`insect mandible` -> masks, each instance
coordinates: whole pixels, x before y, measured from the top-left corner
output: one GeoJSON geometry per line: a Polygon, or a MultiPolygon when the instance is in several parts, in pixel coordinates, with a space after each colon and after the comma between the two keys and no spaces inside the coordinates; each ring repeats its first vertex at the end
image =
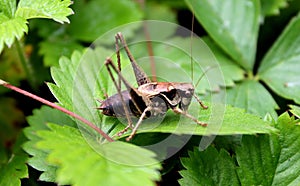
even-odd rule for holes
{"type": "Polygon", "coordinates": [[[115,41],[118,67],[115,66],[111,58],[107,58],[105,62],[109,74],[117,89],[118,93],[115,94],[100,102],[98,109],[100,109],[104,115],[116,117],[127,117],[128,125],[116,135],[120,136],[125,133],[129,128],[133,130],[130,135],[125,139],[128,141],[132,139],[143,120],[150,117],[157,117],[165,115],[168,109],[170,109],[174,112],[182,115],[192,120],[203,127],[207,126],[207,124],[198,120],[187,112],[189,106],[193,97],[197,100],[203,109],[207,109],[208,107],[204,105],[202,101],[195,95],[195,89],[192,83],[168,82],[151,82],[151,81],[141,67],[137,64],[128,47],[123,35],[120,32],[115,35],[115,41]],[[121,42],[131,63],[138,86],[137,88],[133,87],[121,74],[121,66],[119,42],[121,42]],[[133,125],[131,117],[139,117],[137,124],[133,125]],[[111,71],[114,71],[119,76],[119,80],[117,83],[111,71]],[[121,80],[126,87],[126,90],[121,91],[121,80]]]}

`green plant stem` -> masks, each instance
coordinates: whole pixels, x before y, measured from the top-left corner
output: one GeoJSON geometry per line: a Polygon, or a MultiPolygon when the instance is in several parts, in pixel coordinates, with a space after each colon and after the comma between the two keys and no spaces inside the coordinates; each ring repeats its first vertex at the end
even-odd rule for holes
{"type": "Polygon", "coordinates": [[[14,43],[16,43],[17,50],[21,63],[22,67],[25,72],[25,74],[31,86],[34,88],[36,84],[36,82],[34,78],[34,72],[32,67],[28,60],[25,57],[25,56],[24,52],[22,48],[19,40],[18,40],[14,43]]]}

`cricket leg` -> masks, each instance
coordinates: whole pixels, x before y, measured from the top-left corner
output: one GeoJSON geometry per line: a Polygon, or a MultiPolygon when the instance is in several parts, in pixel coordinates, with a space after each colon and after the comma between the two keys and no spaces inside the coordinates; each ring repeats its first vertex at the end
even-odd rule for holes
{"type": "MultiPolygon", "coordinates": [[[[115,35],[115,46],[117,58],[118,71],[121,72],[121,63],[120,54],[119,41],[117,37],[115,35]]],[[[121,79],[122,78],[118,77],[118,81],[120,90],[121,90],[121,79]]]]}
{"type": "Polygon", "coordinates": [[[126,42],[122,34],[120,32],[115,35],[116,42],[118,40],[120,40],[123,46],[130,61],[135,74],[136,80],[139,86],[148,83],[152,82],[151,81],[147,76],[143,69],[139,67],[139,66],[136,62],[128,47],[126,42]]]}
{"type": "Polygon", "coordinates": [[[197,97],[194,93],[193,95],[203,109],[208,109],[208,106],[207,106],[201,101],[199,97],[197,97]]]}
{"type": "MultiPolygon", "coordinates": [[[[132,93],[130,94],[134,94],[134,96],[139,96],[138,91],[136,88],[132,87],[129,83],[123,76],[120,71],[117,70],[116,66],[115,66],[110,58],[107,58],[105,63],[108,68],[111,67],[113,71],[114,70],[117,73],[121,80],[125,85],[128,91],[132,93]]],[[[132,99],[132,101],[135,106],[138,110],[140,114],[142,114],[142,110],[139,107],[135,100],[136,99],[132,99]]]]}
{"type": "MultiPolygon", "coordinates": [[[[128,128],[132,128],[132,120],[131,120],[129,112],[125,104],[125,102],[122,94],[120,88],[119,88],[111,71],[109,64],[113,63],[111,62],[113,61],[109,58],[107,58],[105,64],[109,73],[110,76],[114,84],[117,89],[118,93],[120,96],[123,108],[125,112],[126,118],[128,122],[128,124],[126,128],[124,130],[128,130],[128,128]]],[[[126,131],[122,132],[124,133],[126,131]]]]}
{"type": "Polygon", "coordinates": [[[208,126],[207,125],[207,123],[202,122],[197,119],[191,115],[181,109],[177,107],[176,107],[172,109],[175,113],[180,114],[192,120],[198,124],[204,127],[208,126]]]}
{"type": "Polygon", "coordinates": [[[137,130],[140,125],[145,117],[146,117],[146,113],[152,109],[151,107],[147,107],[143,112],[135,126],[132,131],[130,135],[128,135],[130,136],[126,138],[126,141],[130,141],[136,133],[137,130]]]}

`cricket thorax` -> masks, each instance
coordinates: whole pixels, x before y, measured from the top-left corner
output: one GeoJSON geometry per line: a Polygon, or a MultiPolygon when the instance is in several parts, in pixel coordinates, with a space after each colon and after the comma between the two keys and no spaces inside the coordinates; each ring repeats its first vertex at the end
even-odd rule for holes
{"type": "Polygon", "coordinates": [[[150,102],[149,103],[150,106],[159,110],[158,106],[163,108],[160,110],[164,110],[163,106],[164,107],[169,108],[173,108],[178,106],[185,111],[188,107],[191,101],[194,92],[194,88],[192,84],[190,83],[181,83],[159,82],[151,82],[153,83],[148,83],[138,87],[138,91],[143,97],[147,98],[146,102],[150,102]],[[160,101],[158,101],[158,98],[160,98],[160,101]],[[162,105],[165,104],[166,106],[162,105]],[[164,103],[161,102],[163,101],[164,103]]]}

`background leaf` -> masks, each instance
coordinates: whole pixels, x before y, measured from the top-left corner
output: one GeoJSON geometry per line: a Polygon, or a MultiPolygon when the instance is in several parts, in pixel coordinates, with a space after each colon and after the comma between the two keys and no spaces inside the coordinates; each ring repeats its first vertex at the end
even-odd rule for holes
{"type": "Polygon", "coordinates": [[[98,148],[103,151],[103,154],[99,154],[87,144],[85,140],[80,133],[78,129],[67,127],[62,127],[54,124],[50,124],[51,131],[40,131],[38,134],[43,140],[37,144],[39,148],[47,150],[49,153],[48,161],[54,165],[59,166],[57,173],[57,181],[59,184],[90,185],[142,185],[155,185],[153,181],[160,179],[157,171],[160,167],[159,163],[153,158],[154,154],[151,152],[130,144],[121,142],[116,142],[99,145],[98,148]],[[115,154],[113,158],[105,152],[111,153],[112,149],[116,152],[125,152],[126,156],[115,154]],[[128,172],[136,176],[128,176],[128,172]],[[129,154],[134,155],[133,157],[128,156],[129,154]],[[83,176],[86,179],[82,179],[83,176]]]}
{"type": "Polygon", "coordinates": [[[71,0],[20,0],[16,13],[15,17],[23,17],[24,19],[39,18],[47,18],[52,19],[60,23],[64,23],[65,22],[69,23],[69,19],[66,17],[74,13],[73,12],[71,8],[67,8],[71,5],[71,0]]]}
{"type": "Polygon", "coordinates": [[[192,0],[186,0],[186,1],[190,7],[195,13],[196,18],[199,20],[208,33],[221,48],[232,58],[236,61],[236,63],[248,70],[250,70],[253,68],[256,51],[256,45],[259,26],[259,22],[260,8],[258,0],[253,0],[239,1],[235,0],[223,1],[222,2],[215,0],[211,1],[211,0],[198,1],[192,0]]]}
{"type": "Polygon", "coordinates": [[[247,184],[256,185],[272,185],[272,180],[274,176],[274,172],[276,168],[279,154],[280,152],[280,147],[278,143],[278,139],[274,138],[270,138],[269,136],[265,135],[261,135],[257,137],[253,136],[243,136],[242,145],[236,149],[237,159],[239,166],[237,170],[238,175],[242,185],[249,185],[247,184]]]}
{"type": "Polygon", "coordinates": [[[235,167],[234,162],[231,156],[223,149],[218,152],[214,147],[210,147],[202,152],[195,148],[193,152],[189,152],[189,158],[181,158],[181,163],[187,170],[180,171],[180,173],[183,178],[179,180],[180,185],[185,185],[185,186],[189,185],[193,186],[194,185],[238,185],[239,183],[237,175],[234,169],[235,167]]]}
{"type": "Polygon", "coordinates": [[[24,133],[29,140],[23,145],[23,149],[32,156],[28,159],[28,164],[32,167],[38,170],[44,172],[40,175],[39,180],[43,181],[54,182],[56,177],[56,171],[57,167],[49,164],[46,160],[48,153],[37,148],[36,143],[40,141],[41,139],[37,134],[38,131],[45,130],[49,130],[46,124],[52,122],[58,123],[58,124],[70,126],[75,127],[76,124],[70,117],[59,111],[45,106],[41,106],[43,107],[39,110],[34,110],[33,115],[28,117],[27,119],[30,126],[24,129],[24,133]]]}
{"type": "Polygon", "coordinates": [[[116,2],[111,1],[99,0],[92,0],[88,2],[78,1],[74,4],[74,8],[76,12],[76,16],[71,17],[70,19],[72,23],[68,28],[68,32],[75,38],[82,41],[91,42],[98,38],[106,32],[111,30],[120,25],[137,21],[141,20],[142,15],[136,4],[131,1],[127,0],[122,1],[118,1],[116,7],[116,2]],[[83,29],[77,29],[81,27],[83,29]]]}
{"type": "Polygon", "coordinates": [[[8,47],[11,47],[16,37],[19,41],[23,36],[25,31],[26,34],[28,30],[27,23],[26,19],[19,17],[10,18],[0,13],[0,53],[3,49],[5,43],[8,47]]]}
{"type": "Polygon", "coordinates": [[[300,107],[295,105],[290,105],[288,106],[292,109],[289,111],[297,117],[300,118],[300,107]]]}
{"type": "Polygon", "coordinates": [[[273,98],[270,94],[259,82],[252,80],[245,80],[238,84],[234,88],[230,89],[226,89],[226,95],[227,103],[237,107],[244,108],[249,113],[255,114],[262,117],[262,118],[266,116],[265,115],[269,113],[273,118],[277,118],[277,114],[274,109],[278,109],[278,106],[273,98]]]}
{"type": "Polygon", "coordinates": [[[297,69],[300,69],[300,62],[299,64],[300,56],[300,48],[299,44],[300,40],[300,36],[298,30],[300,30],[300,15],[299,15],[293,19],[285,29],[281,35],[266,55],[263,60],[259,69],[258,76],[274,91],[279,95],[285,98],[289,99],[293,99],[296,103],[300,103],[300,81],[299,83],[300,76],[297,69]]]}
{"type": "Polygon", "coordinates": [[[261,0],[261,13],[263,16],[278,15],[280,13],[280,9],[283,8],[284,8],[289,5],[288,4],[287,0],[261,0]]]}
{"type": "Polygon", "coordinates": [[[297,185],[300,183],[299,168],[300,166],[298,148],[300,144],[299,136],[300,132],[299,126],[295,125],[295,121],[285,113],[278,118],[278,122],[276,126],[280,131],[280,135],[262,136],[257,137],[253,136],[245,137],[243,140],[242,147],[237,149],[237,158],[240,168],[237,170],[242,184],[282,185],[297,185]]]}
{"type": "Polygon", "coordinates": [[[40,47],[39,54],[43,55],[44,57],[44,61],[43,61],[45,66],[56,66],[60,65],[58,63],[61,56],[63,56],[70,57],[74,50],[82,51],[83,50],[83,46],[76,42],[76,41],[64,38],[57,37],[59,38],[50,38],[50,39],[40,43],[40,47]]]}
{"type": "Polygon", "coordinates": [[[4,162],[0,162],[0,185],[10,186],[14,186],[21,185],[21,181],[20,179],[28,177],[28,171],[26,163],[28,156],[21,148],[21,144],[25,141],[25,139],[24,135],[20,134],[13,147],[12,153],[11,153],[9,158],[8,161],[4,162]]]}
{"type": "Polygon", "coordinates": [[[190,153],[188,158],[182,158],[181,161],[186,170],[179,171],[183,178],[179,181],[181,185],[216,185],[217,182],[220,185],[299,185],[300,181],[299,171],[300,164],[298,151],[300,143],[299,137],[300,131],[300,127],[296,124],[298,120],[289,117],[288,113],[284,113],[279,117],[277,123],[275,125],[279,130],[278,134],[252,136],[244,135],[242,138],[241,144],[232,150],[234,155],[231,157],[228,152],[222,149],[218,152],[213,146],[201,152],[197,149],[190,153]]]}

